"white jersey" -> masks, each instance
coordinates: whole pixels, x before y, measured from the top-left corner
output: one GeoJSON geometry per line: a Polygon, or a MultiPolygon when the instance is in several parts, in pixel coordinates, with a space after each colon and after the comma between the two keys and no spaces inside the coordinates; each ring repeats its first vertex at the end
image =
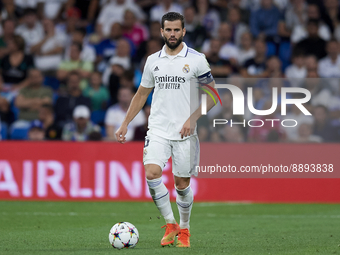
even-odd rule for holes
{"type": "Polygon", "coordinates": [[[152,100],[151,109],[148,126],[149,128],[148,134],[153,134],[171,140],[182,140],[180,132],[184,124],[189,118],[192,105],[190,105],[190,90],[196,91],[198,96],[198,83],[191,83],[191,80],[205,75],[210,74],[210,67],[204,55],[190,48],[183,42],[183,48],[176,56],[167,55],[165,51],[165,46],[159,51],[149,56],[145,65],[141,83],[141,86],[148,88],[154,88],[154,92],[152,100]]]}

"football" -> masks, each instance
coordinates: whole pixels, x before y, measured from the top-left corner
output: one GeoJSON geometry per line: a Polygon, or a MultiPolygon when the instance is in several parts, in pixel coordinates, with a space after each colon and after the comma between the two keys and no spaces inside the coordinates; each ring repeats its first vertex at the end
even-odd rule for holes
{"type": "Polygon", "coordinates": [[[128,222],[120,222],[116,224],[110,229],[109,237],[109,241],[112,246],[117,249],[128,248],[134,248],[137,244],[139,240],[139,233],[136,227],[132,224],[128,222]]]}

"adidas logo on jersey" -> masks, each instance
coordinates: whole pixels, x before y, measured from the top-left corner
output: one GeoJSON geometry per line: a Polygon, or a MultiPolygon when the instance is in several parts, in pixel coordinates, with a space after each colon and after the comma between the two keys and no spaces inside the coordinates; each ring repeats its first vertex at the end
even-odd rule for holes
{"type": "Polygon", "coordinates": [[[159,69],[157,65],[154,70],[155,71],[159,71],[159,69]]]}

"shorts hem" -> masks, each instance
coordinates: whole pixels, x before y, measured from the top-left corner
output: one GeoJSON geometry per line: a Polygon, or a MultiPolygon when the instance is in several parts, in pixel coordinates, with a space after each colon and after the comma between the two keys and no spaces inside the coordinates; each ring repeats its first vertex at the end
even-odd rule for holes
{"type": "Polygon", "coordinates": [[[162,172],[165,166],[163,162],[159,160],[155,159],[153,160],[146,160],[143,162],[144,166],[150,164],[155,164],[161,167],[162,172]]]}

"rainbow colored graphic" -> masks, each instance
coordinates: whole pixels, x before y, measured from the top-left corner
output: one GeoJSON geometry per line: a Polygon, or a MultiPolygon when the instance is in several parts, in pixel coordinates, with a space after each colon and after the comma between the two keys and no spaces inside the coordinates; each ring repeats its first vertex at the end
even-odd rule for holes
{"type": "MultiPolygon", "coordinates": [[[[218,97],[219,101],[221,104],[222,106],[222,102],[221,99],[216,90],[217,89],[215,89],[211,86],[207,84],[201,83],[200,84],[200,85],[205,86],[208,88],[218,97]]],[[[217,103],[214,97],[210,91],[204,88],[200,87],[197,87],[207,93],[213,100],[216,106],[217,103]]]]}

